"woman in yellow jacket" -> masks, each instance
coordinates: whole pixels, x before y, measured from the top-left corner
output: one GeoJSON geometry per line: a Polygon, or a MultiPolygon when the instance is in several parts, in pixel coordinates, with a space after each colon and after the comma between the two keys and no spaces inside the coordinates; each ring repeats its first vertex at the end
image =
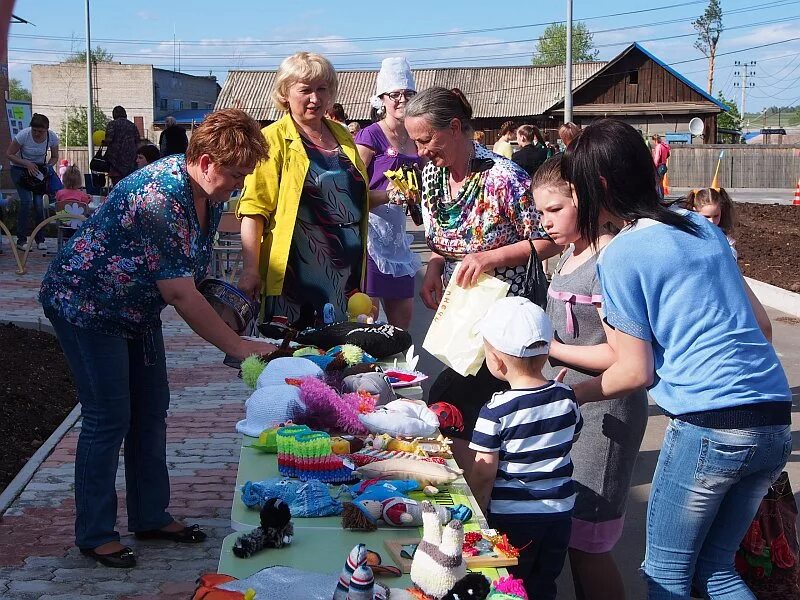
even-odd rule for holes
{"type": "Polygon", "coordinates": [[[262,320],[268,321],[274,316],[285,316],[289,322],[305,326],[321,321],[325,304],[333,304],[336,320],[345,320],[348,295],[361,288],[366,248],[369,202],[366,170],[351,135],[344,126],[323,117],[337,96],[337,76],[331,63],[321,55],[301,51],[285,59],[277,71],[271,99],[287,115],[262,130],[269,145],[269,156],[245,181],[236,213],[242,221],[243,272],[237,285],[249,296],[262,299],[262,320]]]}

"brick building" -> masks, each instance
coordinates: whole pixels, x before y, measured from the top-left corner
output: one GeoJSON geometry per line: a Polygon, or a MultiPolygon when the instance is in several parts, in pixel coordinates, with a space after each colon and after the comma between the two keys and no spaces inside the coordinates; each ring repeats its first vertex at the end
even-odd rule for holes
{"type": "MultiPolygon", "coordinates": [[[[97,63],[93,68],[94,103],[110,118],[114,106],[120,105],[126,108],[128,118],[136,124],[143,138],[157,139],[153,127],[154,123],[163,121],[166,116],[178,111],[188,109],[211,109],[221,89],[214,76],[197,76],[156,68],[151,65],[110,63],[97,63]]],[[[63,63],[55,65],[32,65],[31,70],[33,111],[47,115],[53,130],[60,133],[62,123],[70,108],[86,105],[86,68],[84,64],[63,63]]]]}

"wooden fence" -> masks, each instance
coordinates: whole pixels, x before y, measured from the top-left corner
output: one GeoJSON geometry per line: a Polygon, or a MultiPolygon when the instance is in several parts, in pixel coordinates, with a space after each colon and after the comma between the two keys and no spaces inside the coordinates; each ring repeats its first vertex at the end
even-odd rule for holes
{"type": "Polygon", "coordinates": [[[88,149],[85,147],[70,147],[67,151],[62,147],[60,150],[60,159],[67,159],[71,165],[75,165],[85,174],[89,172],[89,164],[90,160],[88,156],[88,149]]]}
{"type": "Polygon", "coordinates": [[[800,177],[800,148],[791,146],[761,145],[734,145],[720,144],[714,145],[672,146],[669,162],[669,177],[670,185],[676,187],[701,187],[710,185],[715,171],[720,152],[724,151],[719,173],[720,186],[727,188],[795,188],[800,177]]]}

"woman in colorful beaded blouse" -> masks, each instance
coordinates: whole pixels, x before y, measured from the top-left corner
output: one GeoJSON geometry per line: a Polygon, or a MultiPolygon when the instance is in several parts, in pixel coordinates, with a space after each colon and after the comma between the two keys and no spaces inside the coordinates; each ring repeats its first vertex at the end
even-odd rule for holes
{"type": "MultiPolygon", "coordinates": [[[[421,92],[409,101],[405,113],[405,127],[416,144],[419,155],[429,161],[423,170],[421,195],[426,241],[432,252],[419,294],[427,307],[435,310],[457,263],[461,263],[455,283],[463,287],[475,285],[481,273],[491,274],[510,283],[512,296],[521,293],[531,250],[530,239],[542,261],[561,250],[541,232],[537,213],[530,192],[530,177],[512,161],[491,152],[473,141],[472,107],[460,90],[432,87],[421,92]]],[[[465,426],[453,449],[461,466],[466,469],[471,461],[471,452],[466,448],[481,405],[496,391],[502,389],[502,382],[493,378],[484,365],[475,377],[462,378],[448,368],[432,386],[429,402],[443,400],[457,405],[463,413],[465,426]]]]}

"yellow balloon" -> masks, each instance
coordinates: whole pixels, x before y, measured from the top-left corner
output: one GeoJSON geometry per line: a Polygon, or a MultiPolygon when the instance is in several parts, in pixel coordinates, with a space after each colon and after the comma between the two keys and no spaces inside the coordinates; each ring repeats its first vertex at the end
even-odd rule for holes
{"type": "Polygon", "coordinates": [[[354,318],[362,314],[372,315],[373,305],[371,298],[366,294],[361,292],[357,292],[350,297],[348,301],[348,307],[347,311],[350,318],[354,318]]]}
{"type": "Polygon", "coordinates": [[[93,132],[93,136],[92,137],[94,145],[98,146],[102,144],[106,136],[106,132],[103,130],[98,130],[93,132]]]}

